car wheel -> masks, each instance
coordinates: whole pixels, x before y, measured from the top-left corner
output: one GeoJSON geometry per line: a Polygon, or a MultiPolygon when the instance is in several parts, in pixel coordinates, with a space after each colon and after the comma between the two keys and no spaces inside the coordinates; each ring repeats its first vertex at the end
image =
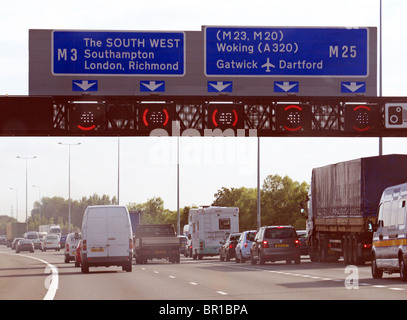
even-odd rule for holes
{"type": "Polygon", "coordinates": [[[260,251],[258,254],[259,259],[259,263],[260,265],[264,265],[265,264],[265,260],[264,257],[260,251]]]}
{"type": "Polygon", "coordinates": [[[371,269],[372,277],[375,279],[381,279],[383,275],[383,270],[378,269],[376,259],[377,258],[373,257],[371,265],[371,269]]]}
{"type": "Polygon", "coordinates": [[[132,264],[130,260],[129,262],[122,266],[122,270],[127,272],[131,272],[132,270],[132,264]]]}
{"type": "Polygon", "coordinates": [[[237,253],[235,256],[235,261],[236,263],[240,263],[241,259],[241,257],[240,259],[237,253]]]}

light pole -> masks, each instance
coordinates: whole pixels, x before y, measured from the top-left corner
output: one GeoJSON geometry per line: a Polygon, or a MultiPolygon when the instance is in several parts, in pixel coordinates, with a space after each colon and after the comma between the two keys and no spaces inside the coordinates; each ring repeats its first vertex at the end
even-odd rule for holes
{"type": "Polygon", "coordinates": [[[71,146],[77,146],[81,144],[82,143],[72,143],[74,144],[58,142],[58,144],[68,146],[69,152],[69,159],[68,178],[68,198],[69,196],[68,203],[68,233],[70,233],[71,229],[71,203],[70,182],[71,166],[70,162],[71,154],[71,146]]]}
{"type": "Polygon", "coordinates": [[[28,233],[28,160],[35,159],[36,157],[37,156],[29,157],[25,157],[17,156],[18,159],[24,159],[26,164],[26,230],[28,233]]]}
{"type": "Polygon", "coordinates": [[[10,190],[12,190],[16,191],[16,218],[18,221],[18,190],[19,189],[15,188],[10,187],[10,190]]]}
{"type": "Polygon", "coordinates": [[[39,186],[34,185],[31,187],[35,188],[38,188],[39,194],[39,225],[41,225],[41,191],[39,186]]]}

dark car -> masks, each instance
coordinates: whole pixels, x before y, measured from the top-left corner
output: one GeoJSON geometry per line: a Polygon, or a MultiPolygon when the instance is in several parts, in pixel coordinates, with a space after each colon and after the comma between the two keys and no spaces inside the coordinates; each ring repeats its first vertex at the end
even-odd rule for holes
{"type": "Polygon", "coordinates": [[[25,251],[34,252],[34,243],[30,240],[23,239],[18,241],[15,248],[15,252],[18,253],[22,251],[25,251]]]}
{"type": "Polygon", "coordinates": [[[257,264],[255,263],[263,264],[267,261],[278,261],[285,260],[287,264],[291,264],[292,260],[296,264],[300,264],[300,243],[295,228],[292,226],[267,226],[259,228],[251,248],[251,264],[257,264]]]}
{"type": "Polygon", "coordinates": [[[63,249],[65,248],[65,246],[67,235],[62,235],[60,238],[60,248],[63,249]]]}
{"type": "Polygon", "coordinates": [[[235,249],[238,241],[240,237],[241,233],[231,233],[219,250],[220,256],[220,261],[230,261],[231,258],[235,258],[235,249]]]}
{"type": "Polygon", "coordinates": [[[298,238],[300,242],[300,254],[303,255],[308,255],[308,246],[307,241],[308,237],[307,232],[306,230],[297,230],[296,233],[297,231],[298,238]]]}
{"type": "Polygon", "coordinates": [[[24,238],[14,238],[12,241],[11,245],[11,249],[14,250],[16,249],[17,244],[20,240],[24,240],[24,238]]]}

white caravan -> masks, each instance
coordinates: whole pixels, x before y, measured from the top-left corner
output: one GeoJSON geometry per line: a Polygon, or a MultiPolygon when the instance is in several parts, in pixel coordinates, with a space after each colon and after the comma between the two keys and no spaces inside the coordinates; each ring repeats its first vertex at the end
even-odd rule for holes
{"type": "Polygon", "coordinates": [[[130,217],[126,206],[89,206],[85,211],[82,224],[81,264],[82,272],[87,273],[90,266],[122,266],[123,270],[128,271],[132,271],[132,251],[133,247],[132,232],[130,217]]]}
{"type": "Polygon", "coordinates": [[[189,221],[192,226],[191,234],[192,236],[192,255],[194,259],[201,259],[205,256],[213,256],[219,254],[219,248],[231,232],[239,232],[239,208],[235,207],[204,207],[189,210],[189,221]]]}

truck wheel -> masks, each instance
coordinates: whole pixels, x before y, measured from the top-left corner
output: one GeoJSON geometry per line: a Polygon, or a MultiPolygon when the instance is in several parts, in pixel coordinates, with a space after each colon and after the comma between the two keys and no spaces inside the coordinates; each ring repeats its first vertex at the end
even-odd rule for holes
{"type": "Polygon", "coordinates": [[[84,261],[81,265],[81,269],[82,273],[89,273],[89,267],[87,263],[85,262],[84,261]]]}
{"type": "Polygon", "coordinates": [[[407,265],[405,261],[402,256],[402,254],[400,254],[399,261],[399,267],[400,275],[400,279],[405,282],[407,281],[407,265]]]}
{"type": "Polygon", "coordinates": [[[353,257],[353,250],[352,239],[353,238],[349,237],[347,239],[347,249],[348,253],[347,251],[348,259],[348,264],[352,265],[354,264],[353,257]]]}
{"type": "Polygon", "coordinates": [[[349,264],[349,254],[347,246],[347,238],[345,235],[342,239],[342,251],[344,262],[346,265],[349,264]]]}
{"type": "Polygon", "coordinates": [[[372,276],[374,279],[381,279],[383,275],[383,270],[378,269],[376,261],[376,259],[373,255],[371,266],[371,270],[372,276]]]}

